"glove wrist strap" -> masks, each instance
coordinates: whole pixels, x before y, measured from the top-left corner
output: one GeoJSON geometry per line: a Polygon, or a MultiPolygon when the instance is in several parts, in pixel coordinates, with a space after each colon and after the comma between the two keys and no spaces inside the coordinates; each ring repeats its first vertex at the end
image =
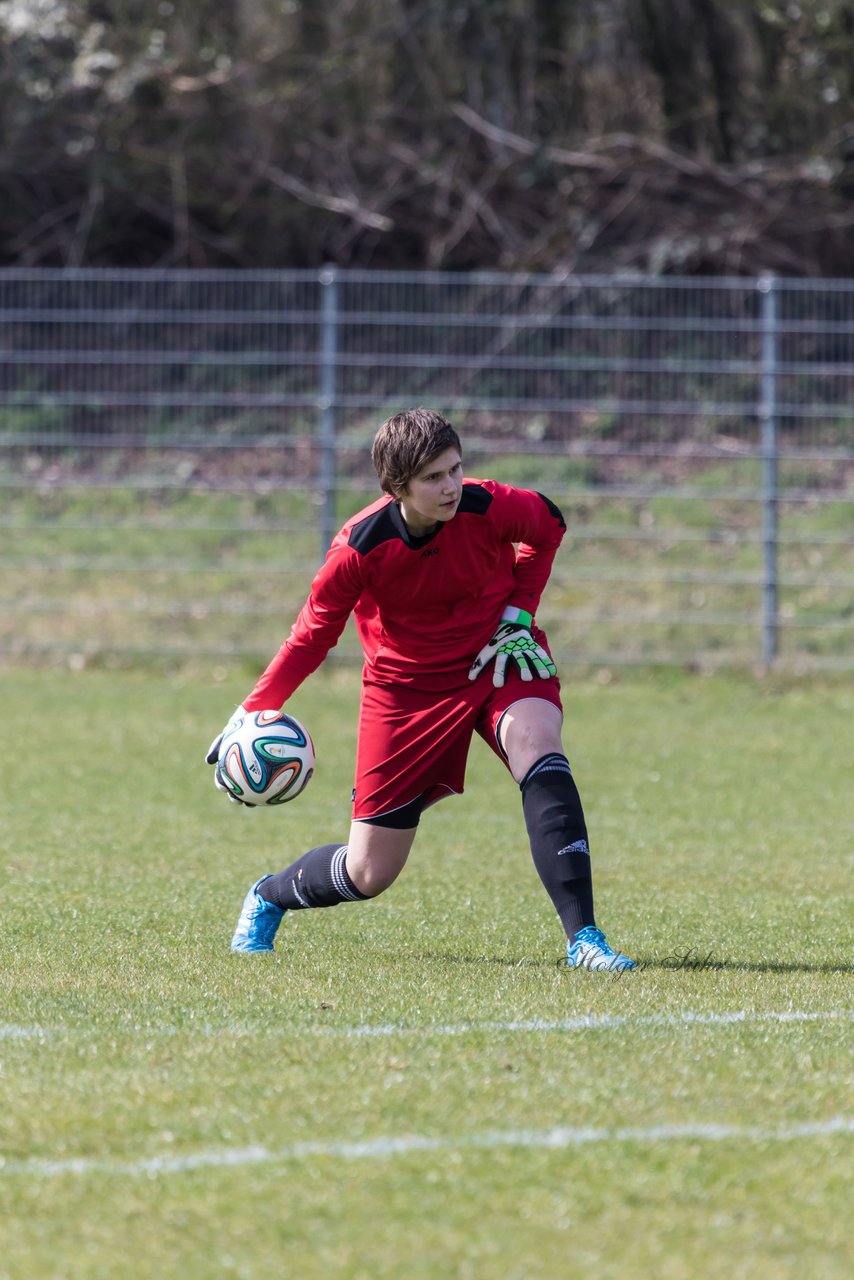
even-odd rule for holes
{"type": "Polygon", "coordinates": [[[532,625],[533,619],[531,614],[515,606],[508,606],[504,610],[501,616],[501,620],[507,622],[515,623],[523,627],[530,629],[532,625]]]}

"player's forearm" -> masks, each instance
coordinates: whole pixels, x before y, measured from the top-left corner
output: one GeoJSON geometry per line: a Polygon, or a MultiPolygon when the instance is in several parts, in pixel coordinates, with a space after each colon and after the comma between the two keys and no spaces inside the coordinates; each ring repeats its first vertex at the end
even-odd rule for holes
{"type": "Polygon", "coordinates": [[[514,573],[514,587],[507,602],[508,606],[514,606],[534,616],[549,578],[557,550],[557,546],[546,548],[535,548],[523,544],[519,546],[514,573]]]}
{"type": "Polygon", "coordinates": [[[348,614],[343,611],[337,616],[320,614],[314,601],[309,599],[303,607],[286,640],[268,665],[243,705],[248,711],[282,707],[306,678],[317,669],[337,642],[344,628],[348,614]]]}
{"type": "Polygon", "coordinates": [[[268,665],[249,695],[242,702],[247,711],[282,707],[307,677],[320,666],[328,652],[327,648],[313,649],[305,647],[294,648],[289,637],[268,665]]]}
{"type": "Polygon", "coordinates": [[[550,575],[555,557],[566,532],[566,524],[560,509],[545,495],[531,491],[512,491],[507,533],[517,545],[513,590],[506,603],[534,615],[550,575]]]}
{"type": "Polygon", "coordinates": [[[306,678],[318,668],[338,641],[361,591],[361,584],[352,572],[352,564],[341,558],[342,548],[334,548],[313,581],[311,593],[301,609],[286,640],[269,664],[243,705],[248,711],[282,707],[306,678]]]}

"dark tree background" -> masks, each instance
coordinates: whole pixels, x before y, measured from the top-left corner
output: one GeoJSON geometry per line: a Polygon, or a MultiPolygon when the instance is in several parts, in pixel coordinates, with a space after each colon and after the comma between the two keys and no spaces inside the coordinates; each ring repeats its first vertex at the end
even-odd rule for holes
{"type": "Polygon", "coordinates": [[[756,273],[854,276],[854,5],[833,0],[796,3],[706,0],[159,0],[0,0],[0,263],[10,265],[315,266],[326,261],[370,267],[756,273]]]}

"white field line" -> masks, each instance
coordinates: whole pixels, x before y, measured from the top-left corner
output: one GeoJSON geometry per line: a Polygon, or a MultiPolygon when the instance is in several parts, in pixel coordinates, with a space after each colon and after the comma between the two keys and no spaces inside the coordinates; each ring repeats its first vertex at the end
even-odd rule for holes
{"type": "MultiPolygon", "coordinates": [[[[753,1023],[796,1024],[815,1022],[854,1022],[854,1010],[801,1010],[759,1011],[742,1009],[724,1012],[684,1011],[680,1013],[640,1015],[583,1014],[559,1020],[523,1019],[500,1021],[469,1021],[458,1023],[426,1023],[414,1025],[403,1023],[361,1024],[340,1027],[316,1025],[297,1027],[286,1024],[270,1024],[258,1030],[200,1023],[194,1027],[156,1026],[134,1026],[122,1029],[124,1034],[140,1033],[148,1036],[177,1035],[188,1031],[195,1036],[211,1036],[227,1034],[342,1037],[350,1039],[391,1037],[396,1035],[450,1037],[481,1033],[566,1033],[614,1029],[621,1027],[668,1027],[749,1025],[753,1023]]],[[[33,1039],[44,1042],[50,1037],[65,1034],[90,1034],[86,1029],[0,1024],[0,1041],[33,1039]]]]}
{"type": "Polygon", "coordinates": [[[191,1172],[202,1169],[230,1168],[264,1164],[297,1163],[316,1158],[343,1160],[384,1159],[413,1154],[503,1148],[566,1150],[592,1144],[617,1143],[658,1144],[677,1141],[770,1143],[854,1133],[854,1117],[839,1116],[824,1120],[771,1128],[720,1124],[661,1125],[642,1128],[587,1128],[557,1127],[542,1131],[528,1130],[489,1131],[454,1137],[432,1137],[421,1135],[390,1136],[361,1141],[311,1142],[297,1143],[276,1149],[259,1146],[203,1151],[181,1155],[164,1154],[132,1160],[84,1157],[55,1159],[0,1160],[0,1176],[47,1178],[65,1175],[154,1176],[191,1172]]]}
{"type": "Polygon", "coordinates": [[[557,1020],[530,1019],[524,1020],[470,1022],[454,1024],[426,1024],[415,1026],[404,1024],[367,1024],[344,1029],[326,1028],[326,1034],[356,1037],[384,1037],[401,1034],[455,1036],[479,1032],[573,1032],[624,1027],[671,1027],[696,1025],[723,1026],[756,1023],[801,1023],[821,1021],[854,1022],[854,1010],[794,1011],[766,1011],[738,1010],[729,1012],[709,1013],[686,1011],[676,1014],[626,1015],[588,1014],[557,1020]]]}

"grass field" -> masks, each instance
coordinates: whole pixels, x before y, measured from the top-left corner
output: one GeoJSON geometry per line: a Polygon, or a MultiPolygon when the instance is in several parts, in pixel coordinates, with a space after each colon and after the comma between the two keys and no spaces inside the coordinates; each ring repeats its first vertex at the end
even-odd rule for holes
{"type": "Polygon", "coordinates": [[[252,677],[234,669],[178,674],[4,670],[0,682],[8,744],[3,770],[3,954],[0,1023],[0,1278],[298,1277],[302,1280],[547,1280],[574,1275],[651,1280],[833,1280],[851,1275],[850,1208],[854,1159],[851,857],[854,826],[854,691],[849,683],[755,683],[744,677],[631,676],[609,682],[579,673],[565,681],[569,749],[591,823],[599,918],[613,942],[640,961],[631,976],[569,972],[562,964],[561,933],[529,860],[517,794],[485,747],[473,751],[466,794],[427,813],[409,868],[388,894],[372,903],[288,917],[274,956],[233,957],[227,943],[248,883],[315,843],[345,838],[358,682],[344,669],[315,677],[289,705],[313,730],[320,764],[308,792],[285,811],[254,814],[224,802],[200,757],[252,677]]]}

